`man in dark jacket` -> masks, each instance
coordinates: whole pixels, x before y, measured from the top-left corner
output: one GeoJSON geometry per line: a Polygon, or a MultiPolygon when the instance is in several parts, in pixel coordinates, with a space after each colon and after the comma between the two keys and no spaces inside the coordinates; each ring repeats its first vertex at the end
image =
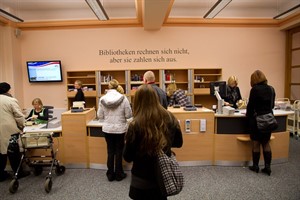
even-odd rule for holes
{"type": "Polygon", "coordinates": [[[155,84],[155,76],[153,72],[154,71],[148,71],[144,73],[143,79],[145,84],[151,84],[151,85],[156,92],[159,98],[159,100],[162,106],[166,109],[167,109],[168,105],[167,96],[165,92],[155,84]]]}

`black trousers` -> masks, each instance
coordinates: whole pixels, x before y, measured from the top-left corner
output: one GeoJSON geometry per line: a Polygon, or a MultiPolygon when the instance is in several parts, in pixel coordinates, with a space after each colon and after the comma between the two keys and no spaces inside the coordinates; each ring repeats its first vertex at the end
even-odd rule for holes
{"type": "Polygon", "coordinates": [[[122,159],[124,144],[124,139],[125,133],[119,134],[107,133],[103,133],[105,134],[105,138],[107,145],[107,155],[108,153],[107,160],[107,166],[108,170],[107,173],[109,174],[113,174],[120,175],[118,174],[124,173],[122,163],[122,159]]]}
{"type": "Polygon", "coordinates": [[[1,154],[0,152],[0,178],[4,177],[5,171],[7,160],[7,155],[5,154],[1,154]]]}

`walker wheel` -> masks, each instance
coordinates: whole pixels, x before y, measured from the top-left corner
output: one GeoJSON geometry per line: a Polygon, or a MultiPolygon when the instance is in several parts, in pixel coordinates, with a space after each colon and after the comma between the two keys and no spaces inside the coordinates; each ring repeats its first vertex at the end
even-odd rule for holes
{"type": "Polygon", "coordinates": [[[39,176],[43,171],[43,167],[41,166],[35,166],[34,169],[34,174],[35,176],[39,176]]]}
{"type": "Polygon", "coordinates": [[[48,194],[51,190],[52,188],[52,182],[51,178],[47,178],[45,182],[45,186],[44,184],[45,188],[45,190],[48,194]]]}
{"type": "Polygon", "coordinates": [[[18,189],[19,185],[19,183],[17,179],[13,179],[10,183],[9,189],[10,193],[14,194],[18,189]]]}
{"type": "Polygon", "coordinates": [[[55,172],[57,176],[58,174],[58,176],[64,174],[65,170],[65,167],[61,165],[62,166],[57,165],[59,166],[56,166],[55,172]]]}

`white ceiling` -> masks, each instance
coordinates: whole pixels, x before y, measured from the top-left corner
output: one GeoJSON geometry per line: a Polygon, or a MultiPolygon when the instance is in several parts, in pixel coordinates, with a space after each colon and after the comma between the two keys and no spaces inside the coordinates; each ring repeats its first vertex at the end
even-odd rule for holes
{"type": "MultiPolygon", "coordinates": [[[[151,12],[154,19],[158,14],[163,14],[163,18],[167,17],[167,19],[177,18],[190,19],[202,19],[205,14],[218,0],[100,0],[104,7],[110,19],[136,19],[144,17],[145,19],[145,12],[151,12]],[[138,5],[143,5],[142,15],[138,16],[138,5]],[[166,1],[168,6],[168,10],[160,11],[161,6],[166,5],[166,1]],[[152,7],[153,8],[147,10],[147,6],[152,7]]],[[[24,20],[24,22],[56,21],[77,20],[98,20],[84,0],[0,0],[0,8],[9,12],[24,20]]],[[[214,18],[246,19],[271,19],[275,16],[299,4],[300,4],[300,0],[232,0],[232,2],[214,18]]]]}

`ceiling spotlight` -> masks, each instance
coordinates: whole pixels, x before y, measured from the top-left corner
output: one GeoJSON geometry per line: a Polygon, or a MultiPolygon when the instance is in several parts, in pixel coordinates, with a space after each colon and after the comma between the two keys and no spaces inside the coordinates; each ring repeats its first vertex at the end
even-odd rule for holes
{"type": "Polygon", "coordinates": [[[109,18],[104,8],[99,0],[85,0],[86,2],[92,10],[99,20],[109,20],[109,18]]]}
{"type": "Polygon", "coordinates": [[[2,9],[0,9],[0,16],[1,16],[12,21],[17,22],[23,22],[25,21],[8,12],[2,9]]]}
{"type": "Polygon", "coordinates": [[[297,9],[300,10],[297,8],[300,8],[300,4],[297,5],[287,10],[282,13],[277,15],[278,16],[273,17],[273,19],[280,19],[284,18],[293,13],[297,11],[297,9]]]}
{"type": "Polygon", "coordinates": [[[233,0],[218,0],[213,6],[204,16],[204,18],[213,18],[222,10],[233,0]]]}

